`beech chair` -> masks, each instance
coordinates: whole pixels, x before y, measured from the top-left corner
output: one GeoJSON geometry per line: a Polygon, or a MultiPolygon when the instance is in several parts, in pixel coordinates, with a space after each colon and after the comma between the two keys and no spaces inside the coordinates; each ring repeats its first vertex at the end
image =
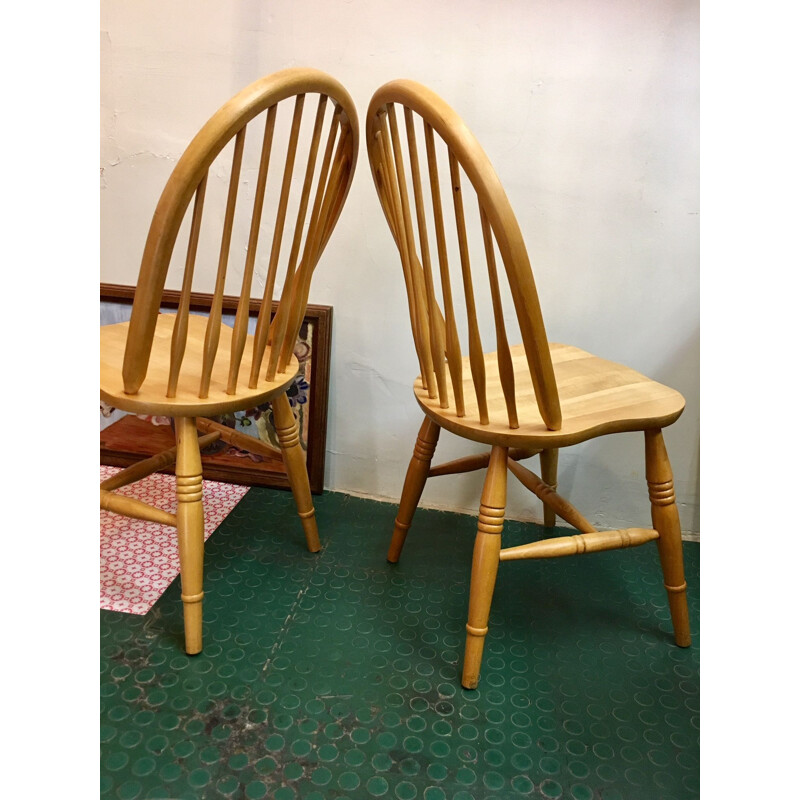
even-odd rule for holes
{"type": "Polygon", "coordinates": [[[382,85],[373,95],[367,114],[367,150],[375,187],[402,264],[414,343],[421,373],[412,387],[424,416],[406,476],[388,555],[389,562],[397,562],[427,478],[488,467],[481,496],[472,566],[462,683],[468,689],[477,687],[492,598],[500,562],[519,559],[552,558],[657,542],[677,646],[689,646],[690,640],[680,527],[671,470],[661,429],[677,421],[686,403],[679,393],[624,366],[597,357],[574,346],[548,342],[528,254],[510,203],[485,153],[455,111],[428,88],[406,79],[382,85]],[[652,529],[635,528],[599,532],[556,489],[558,450],[603,435],[630,431],[644,432],[646,475],[652,511],[652,529]],[[543,501],[546,527],[553,527],[556,515],[578,530],[578,535],[552,537],[507,549],[501,546],[508,471],[543,501]],[[490,452],[430,467],[441,429],[491,447],[490,452]],[[515,316],[521,344],[509,345],[508,321],[515,316]],[[541,477],[518,462],[539,454],[541,477]],[[485,340],[494,343],[494,352],[486,352],[485,340]],[[479,326],[480,318],[491,318],[490,325],[479,326]]]}
{"type": "Polygon", "coordinates": [[[358,122],[352,99],[340,83],[318,70],[299,68],[276,72],[249,85],[221,107],[198,132],[177,163],[159,199],[146,240],[130,321],[101,327],[101,400],[131,413],[169,416],[175,421],[176,447],[123,470],[101,484],[101,509],[177,527],[186,652],[193,655],[202,649],[204,523],[201,449],[219,438],[236,435],[224,426],[209,426],[207,417],[248,409],[269,401],[273,409],[279,444],[309,551],[321,549],[297,423],[286,394],[300,368],[293,351],[306,308],[312,274],[338,220],[351,184],[358,152],[358,122]],[[172,514],[114,492],[120,488],[174,463],[178,513],[172,514]],[[207,252],[210,275],[216,267],[213,301],[207,316],[189,312],[194,270],[207,252]],[[160,313],[159,308],[178,235],[183,235],[185,258],[177,268],[182,274],[181,298],[175,314],[160,313]],[[222,305],[227,283],[235,284],[239,302],[232,327],[222,322],[222,305]],[[262,299],[253,334],[247,331],[251,297],[262,299]],[[252,148],[244,147],[247,130],[253,142],[252,148]],[[210,218],[200,233],[205,207],[210,218]],[[278,299],[277,311],[271,319],[273,298],[278,299]],[[198,425],[211,433],[198,437],[198,425]],[[218,204],[210,196],[218,189],[218,204]]]}

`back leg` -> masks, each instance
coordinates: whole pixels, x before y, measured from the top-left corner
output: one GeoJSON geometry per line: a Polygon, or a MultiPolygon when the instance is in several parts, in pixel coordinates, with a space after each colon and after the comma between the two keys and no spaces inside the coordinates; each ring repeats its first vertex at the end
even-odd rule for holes
{"type": "Polygon", "coordinates": [[[275,422],[275,427],[290,486],[304,531],[308,550],[317,553],[321,547],[306,465],[300,442],[298,424],[291,409],[287,395],[283,393],[271,401],[275,422]]]}
{"type": "Polygon", "coordinates": [[[395,563],[399,560],[406,536],[426,482],[430,469],[430,464],[437,445],[441,427],[426,416],[423,421],[417,439],[412,457],[408,467],[387,558],[388,562],[395,563]]]}
{"type": "MultiPolygon", "coordinates": [[[[553,491],[557,490],[558,449],[543,450],[540,454],[540,462],[542,475],[542,479],[553,491]]],[[[544,526],[550,528],[555,526],[556,522],[556,516],[555,512],[547,503],[543,503],[543,522],[544,526]]]]}
{"type": "Polygon", "coordinates": [[[651,504],[653,526],[659,533],[658,548],[674,631],[675,641],[678,646],[687,647],[691,644],[680,523],[675,497],[672,472],[661,430],[645,431],[646,476],[651,504]]]}

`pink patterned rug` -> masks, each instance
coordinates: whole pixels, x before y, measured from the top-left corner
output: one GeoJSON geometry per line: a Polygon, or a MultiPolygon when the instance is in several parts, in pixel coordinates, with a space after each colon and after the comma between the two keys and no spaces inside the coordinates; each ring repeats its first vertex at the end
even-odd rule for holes
{"type": "MultiPolygon", "coordinates": [[[[179,573],[179,562],[176,532],[172,527],[126,517],[101,510],[100,527],[100,569],[101,609],[145,615],[179,573]]],[[[206,480],[202,483],[205,515],[205,540],[209,537],[247,492],[250,487],[206,480]]],[[[133,497],[172,513],[176,512],[175,476],[155,473],[140,481],[117,491],[121,494],[133,497]]],[[[120,468],[100,465],[100,481],[105,480],[117,472],[120,468]]]]}

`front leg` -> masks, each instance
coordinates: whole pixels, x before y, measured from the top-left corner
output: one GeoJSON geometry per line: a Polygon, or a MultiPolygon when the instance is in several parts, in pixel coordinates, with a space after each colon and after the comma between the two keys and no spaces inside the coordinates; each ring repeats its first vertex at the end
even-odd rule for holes
{"type": "Polygon", "coordinates": [[[185,647],[187,654],[198,654],[202,649],[202,605],[203,595],[204,524],[202,467],[195,418],[175,418],[177,444],[176,465],[175,469],[177,490],[177,526],[181,581],[181,597],[184,608],[185,647]]]}
{"type": "Polygon", "coordinates": [[[653,527],[660,533],[657,543],[672,620],[676,645],[687,648],[691,642],[686,591],[680,523],[675,498],[673,476],[661,430],[645,431],[646,476],[651,504],[653,527]]]}
{"type": "Polygon", "coordinates": [[[482,494],[478,522],[478,530],[474,547],[471,577],[465,654],[461,685],[470,690],[477,687],[493,593],[498,569],[507,492],[507,468],[508,448],[493,445],[482,494]]]}

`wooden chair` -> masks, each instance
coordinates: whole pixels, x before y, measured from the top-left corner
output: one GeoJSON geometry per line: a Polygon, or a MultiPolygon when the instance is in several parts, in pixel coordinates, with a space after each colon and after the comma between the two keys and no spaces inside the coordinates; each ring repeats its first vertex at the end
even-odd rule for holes
{"type": "Polygon", "coordinates": [[[195,136],[176,165],[158,202],[146,241],[130,321],[101,327],[101,398],[110,405],[129,412],[173,417],[176,429],[176,447],[126,469],[101,484],[101,508],[177,527],[187,654],[202,650],[202,616],[204,527],[201,448],[220,437],[222,426],[199,438],[197,419],[248,409],[270,400],[286,470],[310,551],[319,551],[320,543],[296,421],[285,393],[299,370],[293,350],[305,312],[312,274],[341,212],[351,184],[359,147],[357,117],[350,95],[335,79],[313,69],[288,69],[257,80],[222,106],[195,136]],[[172,514],[113,492],[173,463],[177,480],[177,514],[172,514]],[[214,299],[207,317],[189,312],[194,269],[208,252],[210,273],[216,268],[214,299]],[[176,314],[158,313],[166,279],[178,235],[184,235],[181,298],[176,314]],[[239,299],[233,327],[223,323],[221,309],[226,283],[236,283],[239,299]],[[254,332],[248,333],[249,308],[255,290],[262,301],[254,332]],[[271,320],[273,295],[280,300],[271,320]],[[262,228],[269,243],[258,245],[262,228]],[[200,233],[205,207],[208,221],[200,233]]]}
{"type": "Polygon", "coordinates": [[[690,645],[680,527],[671,470],[661,430],[676,421],[684,408],[684,398],[677,392],[619,364],[606,361],[573,346],[548,343],[527,251],[517,222],[501,184],[480,145],[453,110],[429,89],[411,81],[397,80],[380,87],[371,99],[367,119],[367,149],[376,190],[402,263],[414,342],[421,372],[413,389],[425,416],[407,472],[388,556],[389,562],[397,562],[427,478],[488,467],[481,499],[473,558],[462,685],[476,688],[499,562],[506,560],[554,557],[633,546],[656,540],[662,565],[677,645],[690,645]],[[653,527],[598,532],[570,503],[555,492],[558,450],[605,434],[642,430],[653,527]],[[578,535],[550,538],[511,548],[501,547],[508,470],[543,501],[546,526],[553,526],[556,515],[579,530],[578,535]],[[430,468],[440,429],[491,447],[491,452],[430,468]],[[518,462],[538,453],[542,477],[518,462]],[[521,344],[510,345],[507,329],[515,316],[521,344]],[[492,325],[479,326],[481,302],[492,325]],[[494,343],[494,352],[486,352],[485,341],[494,343]],[[497,269],[497,251],[504,269],[497,269]],[[466,330],[466,355],[461,354],[466,330]]]}

